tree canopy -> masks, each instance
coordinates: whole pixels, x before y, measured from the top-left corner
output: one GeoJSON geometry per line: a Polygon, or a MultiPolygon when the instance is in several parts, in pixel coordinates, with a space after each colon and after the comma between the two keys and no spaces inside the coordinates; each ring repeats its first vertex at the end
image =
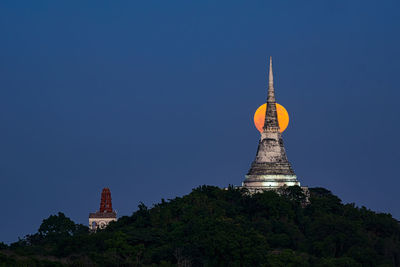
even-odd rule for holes
{"type": "Polygon", "coordinates": [[[363,207],[359,208],[352,204],[343,204],[339,198],[326,189],[320,188],[310,188],[310,201],[308,205],[303,205],[305,197],[299,187],[290,187],[279,193],[268,191],[251,195],[245,190],[231,187],[226,190],[211,186],[202,186],[194,189],[190,194],[167,201],[163,200],[149,209],[142,202],[131,216],[122,216],[117,222],[113,222],[105,229],[90,234],[87,227],[74,223],[62,213],[51,216],[43,221],[36,234],[30,235],[10,245],[0,244],[0,262],[6,262],[8,266],[22,262],[28,262],[33,266],[93,265],[98,266],[236,266],[400,266],[400,224],[388,214],[376,213],[363,207]]]}

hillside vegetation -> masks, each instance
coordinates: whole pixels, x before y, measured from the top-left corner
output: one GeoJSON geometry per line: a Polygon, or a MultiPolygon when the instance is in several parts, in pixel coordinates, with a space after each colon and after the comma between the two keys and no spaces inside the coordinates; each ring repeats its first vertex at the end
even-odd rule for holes
{"type": "Polygon", "coordinates": [[[159,203],[150,208],[141,203],[136,211],[130,216],[125,216],[98,233],[89,233],[87,227],[74,223],[62,213],[51,216],[43,221],[37,233],[28,236],[9,246],[0,243],[0,266],[24,265],[29,266],[60,266],[64,265],[85,266],[254,266],[400,266],[400,224],[388,214],[375,213],[363,207],[359,208],[352,204],[342,204],[340,199],[324,188],[310,188],[310,204],[303,208],[304,196],[299,187],[289,187],[279,195],[272,191],[251,195],[242,190],[231,188],[224,190],[210,186],[202,186],[195,189],[188,195],[159,203]]]}

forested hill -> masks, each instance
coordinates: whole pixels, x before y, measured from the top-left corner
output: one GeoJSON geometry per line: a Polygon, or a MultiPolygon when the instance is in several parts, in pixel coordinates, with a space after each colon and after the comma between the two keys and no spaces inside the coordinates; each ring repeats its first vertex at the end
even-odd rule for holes
{"type": "Polygon", "coordinates": [[[324,188],[311,188],[310,204],[303,208],[304,195],[299,187],[290,187],[280,196],[271,191],[257,194],[251,196],[238,189],[231,188],[224,190],[210,186],[202,186],[193,190],[190,194],[167,201],[163,201],[150,209],[140,203],[139,209],[130,216],[124,216],[104,230],[90,234],[85,226],[75,224],[63,214],[54,215],[44,220],[37,233],[28,236],[9,246],[0,243],[0,266],[22,265],[31,266],[59,266],[64,265],[87,266],[291,266],[400,266],[400,224],[388,214],[375,213],[363,207],[359,208],[352,204],[342,204],[340,199],[324,188]]]}

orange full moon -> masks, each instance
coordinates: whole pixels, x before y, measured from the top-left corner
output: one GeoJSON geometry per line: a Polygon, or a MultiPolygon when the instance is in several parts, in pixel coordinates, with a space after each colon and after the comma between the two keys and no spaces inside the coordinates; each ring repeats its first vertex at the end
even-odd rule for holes
{"type": "MultiPolygon", "coordinates": [[[[276,104],[277,112],[278,122],[280,129],[281,134],[287,127],[289,123],[289,117],[288,113],[285,108],[281,105],[277,103],[276,104]]],[[[254,122],[255,126],[258,130],[258,131],[262,132],[265,120],[265,116],[267,104],[266,103],[262,105],[256,110],[256,111],[254,115],[254,122]]]]}

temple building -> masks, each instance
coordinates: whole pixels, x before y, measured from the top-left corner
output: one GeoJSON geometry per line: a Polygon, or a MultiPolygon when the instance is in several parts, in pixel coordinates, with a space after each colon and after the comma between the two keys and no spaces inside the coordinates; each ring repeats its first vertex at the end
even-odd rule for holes
{"type": "MultiPolygon", "coordinates": [[[[248,189],[252,193],[258,192],[264,190],[276,190],[283,187],[290,186],[300,186],[300,183],[287,157],[278,121],[278,119],[274,87],[272,65],[272,58],[270,58],[268,92],[266,101],[267,105],[264,125],[261,134],[255,159],[252,163],[250,168],[242,184],[243,187],[248,189]]],[[[307,186],[302,189],[307,191],[307,186]]]]}
{"type": "Polygon", "coordinates": [[[100,208],[98,212],[92,213],[89,214],[89,227],[90,231],[95,231],[98,229],[103,229],[112,221],[116,221],[117,219],[116,211],[113,210],[112,207],[111,193],[109,188],[104,188],[102,191],[101,197],[100,208]]]}

